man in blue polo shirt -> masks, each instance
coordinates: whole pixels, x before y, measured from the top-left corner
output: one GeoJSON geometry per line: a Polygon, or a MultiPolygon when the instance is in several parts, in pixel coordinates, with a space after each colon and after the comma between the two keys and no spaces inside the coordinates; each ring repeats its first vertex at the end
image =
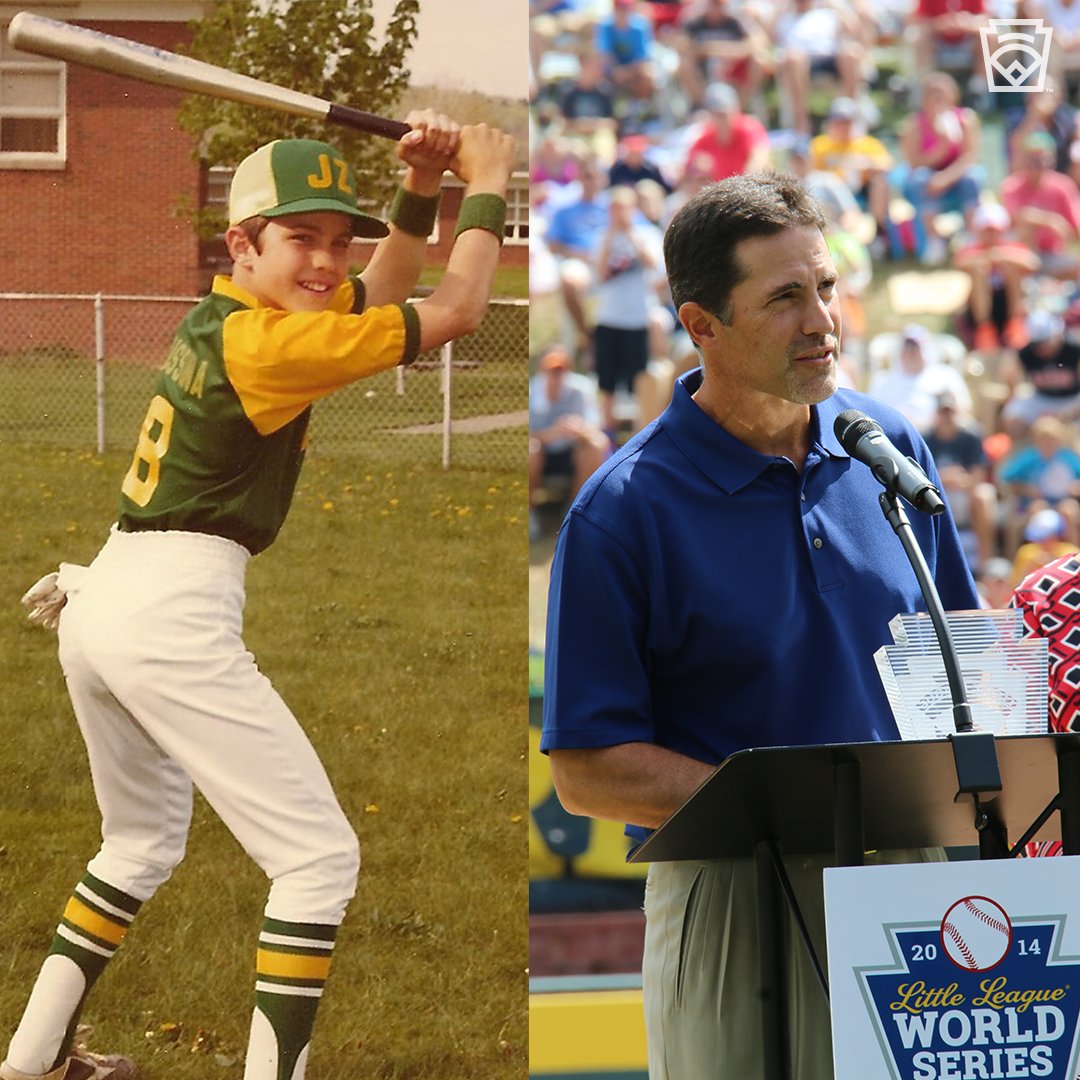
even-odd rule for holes
{"type": "Polygon", "coordinates": [[[563,203],[553,211],[544,239],[548,248],[556,258],[563,302],[577,334],[576,348],[581,352],[587,348],[591,335],[591,329],[586,311],[586,298],[595,281],[591,263],[598,250],[608,223],[608,198],[605,189],[606,176],[595,156],[588,155],[581,160],[578,174],[580,194],[575,200],[563,203]]]}
{"type": "MultiPolygon", "coordinates": [[[[702,367],[679,379],[671,406],[587,481],[562,527],[553,564],[549,607],[543,742],[560,798],[570,812],[627,822],[633,836],[659,826],[733,752],[746,747],[898,739],[898,733],[873,661],[873,651],[891,640],[887,624],[897,613],[925,608],[915,574],[877,503],[881,487],[866,465],[850,459],[833,434],[834,417],[853,406],[876,418],[894,444],[938,480],[931,457],[915,429],[896,411],[859,393],[836,390],[840,323],[837,275],[822,232],[826,219],[796,179],[778,174],[733,177],[696,195],[675,217],[665,237],[665,262],[679,319],[700,352],[702,367]]],[[[647,931],[643,972],[651,1080],[756,1080],[762,1076],[759,999],[752,989],[757,942],[752,861],[654,863],[646,890],[647,931]]],[[[792,1075],[820,1080],[832,1074],[828,1010],[799,949],[795,950],[792,1075]]],[[[979,606],[953,521],[911,512],[912,524],[947,611],[979,606]]],[[[819,941],[823,935],[820,861],[788,866],[819,941]]]]}

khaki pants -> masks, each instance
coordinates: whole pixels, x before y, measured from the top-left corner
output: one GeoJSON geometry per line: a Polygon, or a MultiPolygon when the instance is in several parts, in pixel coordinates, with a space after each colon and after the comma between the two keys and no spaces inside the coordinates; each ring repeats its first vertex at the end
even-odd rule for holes
{"type": "MultiPolygon", "coordinates": [[[[664,862],[651,865],[645,893],[646,930],[643,963],[644,1002],[650,1080],[763,1080],[761,1008],[759,982],[756,872],[753,858],[697,862],[664,862]]],[[[777,944],[786,963],[787,1026],[791,1052],[791,1076],[796,1080],[829,1080],[833,1074],[829,1008],[782,894],[777,898],[785,917],[783,940],[777,944]]],[[[830,862],[823,858],[794,857],[784,861],[821,965],[827,965],[822,871],[830,862]]],[[[879,853],[874,862],[942,861],[944,853],[937,850],[879,853]]]]}

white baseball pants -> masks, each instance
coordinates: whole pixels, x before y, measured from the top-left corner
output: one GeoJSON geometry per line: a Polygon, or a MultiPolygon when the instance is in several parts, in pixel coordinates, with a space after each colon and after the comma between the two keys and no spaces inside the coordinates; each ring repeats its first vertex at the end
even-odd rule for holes
{"type": "Polygon", "coordinates": [[[359,863],[358,843],[310,741],[241,641],[247,550],[221,537],[178,532],[121,533],[114,528],[101,552],[69,596],[60,623],[60,659],[88,754],[96,797],[103,817],[103,846],[89,865],[89,872],[140,900],[148,899],[183,857],[192,808],[192,785],[196,785],[239,842],[272,881],[265,914],[278,920],[338,924],[355,889],[359,863]]]}

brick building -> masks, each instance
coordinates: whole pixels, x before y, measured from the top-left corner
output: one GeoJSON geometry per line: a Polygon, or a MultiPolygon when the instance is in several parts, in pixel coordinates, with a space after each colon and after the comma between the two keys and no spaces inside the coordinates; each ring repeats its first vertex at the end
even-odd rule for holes
{"type": "MultiPolygon", "coordinates": [[[[174,51],[191,40],[190,23],[210,10],[215,0],[43,0],[15,4],[0,0],[0,249],[6,254],[0,266],[0,292],[193,296],[204,291],[214,270],[220,270],[221,245],[200,245],[189,223],[177,212],[180,203],[200,204],[213,195],[215,169],[207,174],[192,157],[192,137],[176,125],[180,92],[15,51],[7,41],[7,23],[18,10],[28,10],[174,51]]],[[[527,177],[520,177],[511,196],[511,223],[503,257],[505,266],[527,265],[527,177]]],[[[439,226],[430,247],[431,265],[445,265],[460,197],[460,186],[448,182],[439,226]]]]}
{"type": "Polygon", "coordinates": [[[179,92],[15,51],[7,41],[7,22],[21,8],[172,50],[191,39],[188,22],[201,16],[208,5],[200,2],[117,3],[87,0],[71,3],[0,4],[0,248],[7,254],[0,269],[0,291],[86,293],[91,292],[192,294],[198,280],[198,244],[189,226],[174,214],[178,194],[199,195],[201,172],[191,153],[191,137],[176,126],[179,92]]]}

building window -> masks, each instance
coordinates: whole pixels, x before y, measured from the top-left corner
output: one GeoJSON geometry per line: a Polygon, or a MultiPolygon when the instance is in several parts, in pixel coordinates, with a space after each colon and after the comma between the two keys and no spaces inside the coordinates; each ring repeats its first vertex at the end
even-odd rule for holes
{"type": "Polygon", "coordinates": [[[6,24],[0,36],[0,168],[46,169],[63,167],[66,155],[66,69],[64,64],[16,50],[8,43],[6,24]]]}
{"type": "Polygon", "coordinates": [[[505,245],[527,245],[529,240],[529,179],[527,173],[515,173],[511,178],[507,192],[507,217],[505,229],[505,245]]]}

